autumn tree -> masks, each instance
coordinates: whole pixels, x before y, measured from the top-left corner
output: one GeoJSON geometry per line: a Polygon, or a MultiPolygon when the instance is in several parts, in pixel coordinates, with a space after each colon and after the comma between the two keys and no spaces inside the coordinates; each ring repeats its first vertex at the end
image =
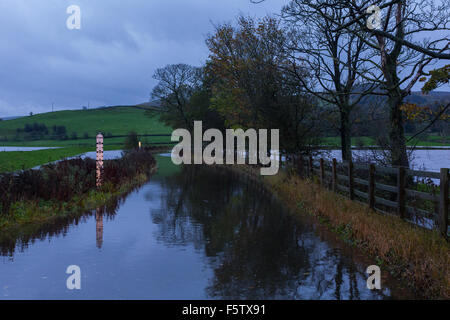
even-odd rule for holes
{"type": "MultiPolygon", "coordinates": [[[[450,121],[450,102],[444,103],[433,109],[428,106],[418,106],[417,104],[409,103],[402,105],[402,111],[405,112],[406,118],[410,120],[417,120],[421,122],[427,123],[427,125],[407,140],[411,141],[422,134],[436,123],[440,124],[441,132],[448,130],[450,121]]],[[[450,65],[446,65],[443,67],[432,70],[427,73],[420,79],[421,82],[425,82],[421,90],[423,94],[427,94],[441,86],[448,84],[450,81],[450,65]]]]}
{"type": "MultiPolygon", "coordinates": [[[[276,128],[280,130],[280,145],[284,150],[292,153],[299,150],[306,150],[319,135],[317,121],[320,117],[320,110],[316,106],[312,97],[305,95],[301,84],[293,78],[292,73],[285,73],[286,68],[292,68],[291,54],[286,52],[287,36],[286,30],[280,27],[280,22],[276,19],[269,17],[258,20],[241,16],[237,21],[236,25],[224,24],[217,26],[214,34],[208,36],[206,42],[210,51],[209,60],[209,71],[216,76],[216,81],[213,85],[211,107],[217,110],[225,119],[227,126],[244,128],[276,128]]],[[[299,74],[302,68],[295,64],[299,74]]],[[[307,82],[308,75],[305,71],[304,76],[307,82]]]]}
{"type": "Polygon", "coordinates": [[[429,73],[424,75],[425,76],[420,79],[420,81],[425,82],[425,83],[422,88],[422,93],[426,94],[435,89],[446,84],[450,83],[450,64],[446,65],[446,66],[429,71],[429,73]],[[429,78],[426,77],[429,76],[429,78]]]}

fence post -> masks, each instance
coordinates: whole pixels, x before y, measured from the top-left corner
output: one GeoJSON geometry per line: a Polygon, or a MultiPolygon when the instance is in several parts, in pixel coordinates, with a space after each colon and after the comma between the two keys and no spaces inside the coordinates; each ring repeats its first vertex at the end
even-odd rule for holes
{"type": "Polygon", "coordinates": [[[398,214],[402,220],[403,219],[405,218],[405,169],[404,167],[400,167],[398,168],[397,181],[397,194],[398,194],[397,198],[398,202],[397,207],[398,214]]]}
{"type": "Polygon", "coordinates": [[[333,192],[336,192],[337,190],[337,162],[336,158],[333,158],[332,161],[332,186],[333,192]]]}
{"type": "Polygon", "coordinates": [[[449,195],[449,168],[441,168],[440,173],[440,195],[439,218],[439,230],[441,234],[445,237],[447,237],[448,219],[449,199],[448,201],[449,195]]]}
{"type": "Polygon", "coordinates": [[[321,186],[324,186],[324,159],[322,158],[320,158],[320,180],[321,186]]]}
{"type": "Polygon", "coordinates": [[[348,176],[349,192],[349,196],[351,200],[354,200],[354,191],[353,174],[353,163],[350,159],[348,162],[348,176]]]}
{"type": "Polygon", "coordinates": [[[372,209],[374,209],[375,205],[375,166],[374,164],[370,164],[369,167],[369,182],[368,195],[369,207],[372,209]]]}
{"type": "Polygon", "coordinates": [[[309,156],[309,169],[310,177],[312,180],[313,176],[313,161],[312,156],[309,156]]]}

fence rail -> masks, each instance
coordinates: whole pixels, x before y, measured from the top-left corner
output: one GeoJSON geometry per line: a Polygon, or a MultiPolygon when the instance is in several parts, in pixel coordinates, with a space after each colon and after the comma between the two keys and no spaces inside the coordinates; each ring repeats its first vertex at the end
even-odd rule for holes
{"type": "Polygon", "coordinates": [[[395,214],[405,220],[423,227],[430,227],[430,219],[434,228],[435,226],[444,237],[448,237],[449,221],[449,168],[443,168],[438,172],[432,172],[413,170],[402,167],[383,167],[372,164],[364,165],[356,164],[350,161],[338,163],[335,159],[328,161],[322,158],[316,159],[309,157],[298,157],[296,166],[300,175],[304,177],[318,177],[320,184],[336,192],[343,193],[351,199],[367,203],[370,208],[382,213],[395,214]],[[439,180],[438,188],[433,184],[419,183],[419,178],[423,178],[439,180]],[[426,190],[415,190],[414,187],[420,187],[426,190]]]}

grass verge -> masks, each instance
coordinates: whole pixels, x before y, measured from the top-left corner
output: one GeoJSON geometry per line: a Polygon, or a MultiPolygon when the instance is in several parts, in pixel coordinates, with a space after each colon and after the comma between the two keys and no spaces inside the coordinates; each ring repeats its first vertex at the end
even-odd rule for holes
{"type": "MultiPolygon", "coordinates": [[[[299,214],[309,213],[317,218],[319,222],[326,225],[349,243],[361,249],[375,259],[382,270],[388,270],[394,276],[400,279],[420,296],[429,299],[450,299],[450,244],[436,232],[416,227],[396,217],[382,215],[370,209],[366,205],[357,203],[324,188],[310,180],[304,180],[294,175],[290,176],[281,171],[278,175],[261,178],[262,182],[267,184],[270,189],[295,212],[299,214]]],[[[253,175],[259,175],[259,171],[247,167],[239,166],[237,170],[244,170],[253,175]]]]}
{"type": "Polygon", "coordinates": [[[139,174],[120,186],[117,190],[109,185],[98,190],[92,190],[88,193],[84,195],[75,197],[67,202],[39,201],[22,201],[15,206],[13,214],[7,217],[0,217],[0,231],[5,232],[9,232],[14,229],[17,229],[29,224],[47,223],[55,219],[92,210],[101,206],[113,199],[120,196],[135,187],[145,182],[149,179],[149,175],[143,174],[139,174]]]}
{"type": "Polygon", "coordinates": [[[23,225],[37,224],[98,208],[114,198],[117,198],[148,180],[157,169],[157,165],[154,158],[148,150],[132,152],[120,159],[106,161],[104,166],[103,183],[100,188],[95,187],[95,161],[90,159],[84,160],[67,160],[54,165],[45,166],[40,170],[28,170],[16,175],[7,174],[0,177],[2,183],[1,187],[5,196],[1,199],[0,208],[0,232],[20,229],[23,225]]]}

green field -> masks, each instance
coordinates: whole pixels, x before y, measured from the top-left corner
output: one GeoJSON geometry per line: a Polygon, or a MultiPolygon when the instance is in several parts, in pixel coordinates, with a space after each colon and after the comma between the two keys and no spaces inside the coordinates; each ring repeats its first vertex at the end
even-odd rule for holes
{"type": "Polygon", "coordinates": [[[0,173],[32,168],[36,166],[69,157],[75,156],[90,151],[94,151],[96,147],[70,147],[68,148],[54,149],[20,152],[0,152],[0,173]]]}
{"type": "MultiPolygon", "coordinates": [[[[113,107],[98,109],[61,111],[34,115],[6,121],[0,121],[0,144],[4,146],[65,146],[88,145],[95,141],[95,137],[100,131],[105,135],[111,134],[114,136],[127,134],[131,131],[135,131],[139,134],[170,134],[172,129],[166,126],[156,118],[147,116],[144,109],[130,106],[128,107],[113,107]],[[18,128],[24,128],[26,124],[32,124],[34,123],[44,123],[49,129],[55,126],[65,126],[69,137],[72,133],[76,133],[80,139],[68,140],[45,140],[23,141],[14,141],[16,134],[18,128]],[[85,133],[89,135],[90,139],[83,139],[85,133]]],[[[149,143],[156,142],[169,142],[171,137],[146,137],[141,139],[149,143]]],[[[105,145],[119,145],[123,143],[124,138],[105,138],[105,145]]]]}
{"type": "MultiPolygon", "coordinates": [[[[101,131],[105,136],[104,143],[104,150],[122,149],[125,137],[114,137],[108,138],[106,135],[110,134],[114,136],[121,135],[127,135],[130,131],[134,131],[141,135],[150,134],[171,134],[172,129],[166,126],[156,118],[147,116],[144,109],[131,107],[115,107],[87,110],[73,110],[39,114],[6,121],[0,121],[0,146],[48,147],[63,147],[59,149],[55,149],[21,152],[0,152],[0,172],[5,172],[31,168],[39,165],[91,151],[95,151],[96,145],[95,136],[101,131]],[[74,132],[81,138],[86,133],[91,137],[87,139],[49,140],[41,140],[15,141],[16,133],[18,128],[24,129],[25,124],[44,123],[49,129],[55,126],[65,126],[69,136],[74,132]]],[[[170,143],[170,137],[140,137],[144,146],[156,143],[170,143]]]]}
{"type": "MultiPolygon", "coordinates": [[[[0,141],[0,146],[12,146],[35,147],[65,147],[88,146],[96,146],[96,141],[95,137],[87,139],[65,140],[44,140],[22,141],[0,141]]],[[[170,143],[170,137],[143,137],[140,139],[145,147],[145,145],[150,145],[154,143],[170,143]]],[[[120,149],[123,145],[125,138],[119,137],[115,138],[104,138],[104,147],[114,147],[120,149]]]]}

